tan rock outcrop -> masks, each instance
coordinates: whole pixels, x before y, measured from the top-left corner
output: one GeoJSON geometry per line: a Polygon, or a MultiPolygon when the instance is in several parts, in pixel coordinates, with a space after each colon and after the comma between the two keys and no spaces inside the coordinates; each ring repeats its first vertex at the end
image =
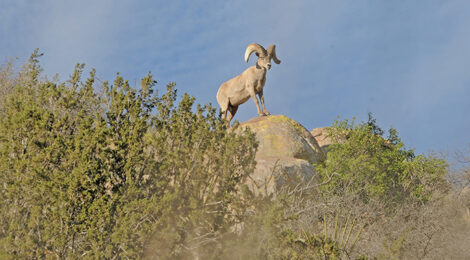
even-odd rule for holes
{"type": "Polygon", "coordinates": [[[240,124],[241,128],[248,127],[256,134],[259,145],[256,156],[257,164],[255,171],[250,177],[249,185],[256,191],[265,192],[269,194],[287,185],[296,185],[301,181],[306,182],[316,177],[314,168],[312,164],[324,159],[325,155],[316,140],[308,130],[300,124],[294,120],[282,115],[273,115],[254,118],[240,124]]]}
{"type": "Polygon", "coordinates": [[[327,127],[319,127],[321,128],[316,128],[311,131],[312,136],[314,137],[325,154],[328,147],[328,146],[332,144],[332,141],[330,136],[329,135],[327,127]]]}

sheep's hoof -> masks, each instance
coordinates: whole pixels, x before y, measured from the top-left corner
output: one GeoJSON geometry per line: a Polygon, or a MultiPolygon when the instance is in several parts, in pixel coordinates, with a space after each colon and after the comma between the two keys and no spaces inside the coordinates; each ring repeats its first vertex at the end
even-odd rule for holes
{"type": "Polygon", "coordinates": [[[270,112],[266,111],[267,112],[263,112],[262,115],[263,116],[267,116],[271,115],[270,112]]]}

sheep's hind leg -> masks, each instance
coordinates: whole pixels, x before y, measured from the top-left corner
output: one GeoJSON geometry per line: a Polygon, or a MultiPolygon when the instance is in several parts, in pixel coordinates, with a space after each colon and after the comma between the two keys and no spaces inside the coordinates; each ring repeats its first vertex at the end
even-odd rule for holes
{"type": "Polygon", "coordinates": [[[223,116],[221,116],[224,121],[227,117],[227,115],[228,109],[226,109],[221,111],[222,115],[223,116]]]}
{"type": "Polygon", "coordinates": [[[229,105],[230,105],[228,101],[224,102],[219,102],[219,100],[218,100],[221,111],[221,116],[222,120],[228,119],[227,118],[227,114],[229,105]]]}
{"type": "Polygon", "coordinates": [[[235,115],[238,109],[238,106],[233,106],[229,104],[228,109],[229,112],[228,119],[229,124],[230,122],[233,118],[235,115]]]}

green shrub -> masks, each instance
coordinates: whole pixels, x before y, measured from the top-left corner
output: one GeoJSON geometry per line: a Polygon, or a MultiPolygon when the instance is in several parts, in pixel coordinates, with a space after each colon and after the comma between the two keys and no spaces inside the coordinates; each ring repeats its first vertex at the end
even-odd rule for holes
{"type": "Polygon", "coordinates": [[[446,162],[431,155],[427,156],[421,155],[415,156],[414,151],[405,149],[395,129],[390,129],[388,138],[383,137],[383,131],[376,125],[375,120],[370,115],[369,122],[356,124],[347,120],[341,121],[336,121],[329,131],[333,144],[328,147],[327,159],[315,166],[322,179],[324,191],[328,191],[337,195],[354,194],[358,195],[365,201],[372,199],[379,199],[391,205],[403,203],[408,200],[423,202],[429,200],[436,185],[445,185],[446,162]]]}
{"type": "Polygon", "coordinates": [[[41,55],[36,50],[24,70],[15,77],[10,75],[2,80],[1,87],[8,86],[8,95],[2,97],[0,120],[0,233],[0,254],[15,258],[42,258],[50,256],[62,258],[140,258],[146,255],[163,258],[195,256],[206,247],[212,247],[219,236],[241,221],[250,202],[238,195],[240,184],[249,173],[253,171],[256,142],[253,134],[247,131],[237,134],[233,131],[229,133],[211,105],[195,105],[195,99],[186,94],[178,102],[175,84],[168,84],[165,94],[154,93],[155,81],[150,73],[142,79],[140,89],[136,90],[118,74],[112,85],[106,82],[97,87],[94,69],[84,83],[80,79],[85,65],[79,63],[68,81],[61,84],[42,78],[38,59],[41,55]]]}

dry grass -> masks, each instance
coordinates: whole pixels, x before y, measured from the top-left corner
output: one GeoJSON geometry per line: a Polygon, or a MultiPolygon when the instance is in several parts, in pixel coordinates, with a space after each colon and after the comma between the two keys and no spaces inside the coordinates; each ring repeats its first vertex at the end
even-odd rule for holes
{"type": "Polygon", "coordinates": [[[295,198],[299,203],[291,203],[292,207],[287,210],[288,214],[298,214],[298,220],[290,222],[289,227],[294,230],[306,228],[312,233],[320,234],[326,229],[331,237],[338,226],[345,226],[348,218],[356,220],[353,230],[363,229],[354,247],[343,247],[342,259],[355,259],[360,256],[364,256],[368,258],[391,259],[464,259],[470,256],[470,196],[470,192],[455,189],[437,192],[432,200],[425,204],[408,204],[400,205],[395,209],[391,210],[378,201],[372,201],[366,204],[359,199],[351,195],[342,197],[323,196],[318,192],[308,199],[304,198],[295,198]],[[339,219],[339,224],[335,220],[337,215],[339,219]]]}

